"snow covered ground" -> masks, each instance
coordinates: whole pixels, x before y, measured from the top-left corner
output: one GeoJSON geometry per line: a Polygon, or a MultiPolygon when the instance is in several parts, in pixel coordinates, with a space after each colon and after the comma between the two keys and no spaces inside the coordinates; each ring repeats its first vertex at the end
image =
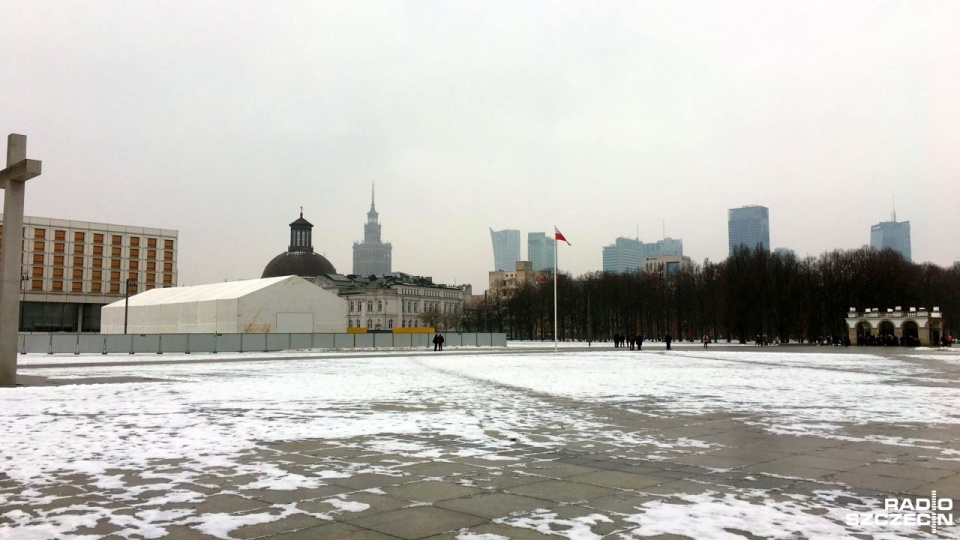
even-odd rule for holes
{"type": "MultiPolygon", "coordinates": [[[[783,436],[804,435],[926,448],[939,460],[960,460],[960,451],[942,441],[892,435],[886,429],[871,433],[869,425],[935,426],[960,424],[959,351],[899,356],[855,353],[705,350],[698,347],[634,352],[604,348],[597,351],[524,352],[524,347],[544,346],[537,341],[506,354],[436,354],[419,350],[354,354],[309,352],[260,355],[286,361],[195,363],[205,359],[226,360],[230,355],[23,356],[20,373],[61,379],[138,376],[155,382],[0,389],[0,470],[17,488],[0,486],[0,538],[86,538],[74,530],[104,519],[120,525],[119,536],[162,537],[170,526],[185,525],[223,539],[239,526],[306,513],[320,520],[331,516],[279,504],[269,514],[198,514],[183,506],[162,510],[172,503],[198,503],[205,494],[182,487],[201,484],[212,475],[250,478],[244,489],[321,489],[330,479],[380,471],[384,468],[333,463],[301,475],[263,461],[252,463],[243,456],[286,440],[365,441],[366,448],[416,461],[471,456],[494,463],[514,459],[507,451],[513,443],[548,450],[589,442],[624,448],[648,447],[647,456],[656,460],[712,446],[693,437],[671,437],[627,431],[592,413],[591,406],[614,408],[658,418],[725,413],[740,415],[746,423],[783,436]],[[70,511],[40,510],[58,499],[49,489],[79,476],[86,477],[105,502],[70,511]],[[125,366],[42,367],[52,362],[131,362],[125,366]],[[115,513],[108,502],[140,506],[137,514],[115,513]],[[459,441],[453,449],[432,447],[431,436],[459,441]],[[143,359],[171,361],[164,365],[137,365],[143,359]],[[148,485],[131,480],[130,472],[152,480],[148,485]]],[[[846,525],[831,501],[846,493],[841,485],[832,490],[787,499],[756,491],[688,494],[676,499],[644,503],[617,518],[629,525],[623,537],[670,533],[706,538],[724,537],[730,528],[777,537],[777,531],[803,531],[812,537],[844,537],[863,531],[846,525]]],[[[500,522],[575,538],[596,538],[590,527],[611,518],[609,514],[574,519],[540,510],[500,522]]],[[[332,497],[334,512],[363,511],[363,503],[332,497]]],[[[893,533],[872,531],[877,538],[898,536],[893,533]]],[[[464,531],[462,538],[483,538],[464,531]]],[[[244,360],[261,356],[235,354],[244,360]]]]}

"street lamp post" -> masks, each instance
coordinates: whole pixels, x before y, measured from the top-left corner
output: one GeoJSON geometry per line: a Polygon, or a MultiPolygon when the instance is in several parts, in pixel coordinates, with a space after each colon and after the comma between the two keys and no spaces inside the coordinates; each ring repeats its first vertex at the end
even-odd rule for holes
{"type": "Polygon", "coordinates": [[[125,293],[124,297],[125,301],[124,326],[124,334],[127,334],[128,326],[128,304],[130,287],[136,286],[136,280],[130,279],[125,280],[125,293]]]}

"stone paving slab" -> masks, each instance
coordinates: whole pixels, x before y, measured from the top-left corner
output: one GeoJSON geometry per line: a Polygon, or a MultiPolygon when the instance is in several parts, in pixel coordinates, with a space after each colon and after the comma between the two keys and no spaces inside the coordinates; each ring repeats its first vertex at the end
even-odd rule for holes
{"type": "Polygon", "coordinates": [[[422,506],[402,509],[353,520],[352,524],[409,540],[414,540],[481,524],[489,521],[484,518],[431,506],[422,506]]]}

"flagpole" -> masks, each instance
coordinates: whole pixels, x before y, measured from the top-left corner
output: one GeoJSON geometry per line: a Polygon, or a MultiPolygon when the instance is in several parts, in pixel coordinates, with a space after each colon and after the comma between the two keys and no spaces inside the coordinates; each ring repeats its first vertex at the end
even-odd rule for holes
{"type": "Polygon", "coordinates": [[[557,323],[558,319],[557,302],[557,293],[558,271],[558,240],[556,236],[557,229],[555,225],[555,249],[554,282],[554,322],[553,329],[555,352],[558,352],[557,337],[558,330],[557,323]]]}

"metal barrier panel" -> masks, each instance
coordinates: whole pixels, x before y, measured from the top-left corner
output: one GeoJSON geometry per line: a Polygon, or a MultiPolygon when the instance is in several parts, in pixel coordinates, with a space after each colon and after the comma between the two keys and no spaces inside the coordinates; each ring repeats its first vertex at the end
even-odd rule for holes
{"type": "Polygon", "coordinates": [[[165,353],[183,353],[187,351],[187,346],[188,334],[162,334],[160,338],[160,350],[165,353]]]}
{"type": "Polygon", "coordinates": [[[491,346],[502,347],[506,347],[506,341],[507,341],[505,333],[496,333],[490,335],[491,339],[491,346]]]}
{"type": "Polygon", "coordinates": [[[353,348],[355,343],[355,337],[360,334],[334,334],[334,348],[353,348]]]}
{"type": "Polygon", "coordinates": [[[477,347],[492,346],[492,333],[477,333],[476,343],[477,347]]]}
{"type": "Polygon", "coordinates": [[[158,334],[133,334],[133,349],[134,353],[157,353],[159,350],[160,339],[158,334]]]}
{"type": "Polygon", "coordinates": [[[444,347],[459,347],[462,343],[462,339],[460,334],[449,333],[451,334],[444,334],[444,347]]]}
{"type": "Polygon", "coordinates": [[[294,350],[303,349],[309,349],[313,348],[313,334],[290,334],[289,344],[289,348],[294,350]]]}
{"type": "Polygon", "coordinates": [[[379,348],[390,348],[394,347],[394,339],[393,341],[394,334],[391,333],[387,334],[379,334],[373,334],[374,340],[374,347],[379,348]]]}
{"type": "Polygon", "coordinates": [[[109,354],[130,353],[132,348],[132,343],[133,335],[126,335],[119,334],[115,335],[108,335],[106,343],[106,352],[109,354]]]}
{"type": "Polygon", "coordinates": [[[265,349],[271,351],[279,351],[288,350],[290,347],[290,338],[291,334],[287,333],[280,333],[278,334],[266,334],[265,337],[266,340],[265,345],[265,349]]]}
{"type": "Polygon", "coordinates": [[[24,337],[24,344],[21,351],[28,353],[41,353],[45,354],[50,352],[50,339],[48,335],[44,334],[26,334],[24,337]]]}
{"type": "Polygon", "coordinates": [[[76,334],[68,334],[66,335],[50,334],[52,352],[56,354],[61,353],[73,353],[77,351],[78,335],[76,334]]]}
{"type": "Polygon", "coordinates": [[[393,335],[394,339],[394,347],[412,347],[414,334],[410,333],[399,333],[393,335]]]}
{"type": "Polygon", "coordinates": [[[477,346],[477,333],[461,333],[462,346],[469,346],[473,347],[477,346]]]}
{"type": "Polygon", "coordinates": [[[219,352],[239,352],[241,349],[241,334],[218,334],[216,337],[216,350],[219,352]]]}
{"type": "Polygon", "coordinates": [[[432,348],[433,344],[432,343],[433,334],[424,334],[419,333],[415,334],[411,334],[412,338],[412,346],[418,348],[432,348]]]}
{"type": "Polygon", "coordinates": [[[242,341],[242,352],[262,352],[266,350],[266,334],[240,334],[242,341]]]}
{"type": "Polygon", "coordinates": [[[188,334],[189,352],[192,353],[210,353],[214,351],[214,334],[188,334]]]}
{"type": "Polygon", "coordinates": [[[355,348],[372,348],[374,345],[374,334],[355,334],[356,342],[355,348]]]}
{"type": "Polygon", "coordinates": [[[82,354],[91,354],[102,353],[104,350],[105,336],[97,334],[81,334],[79,338],[79,352],[82,354]]]}
{"type": "MultiPolygon", "coordinates": [[[[321,349],[328,349],[335,348],[335,341],[338,335],[339,334],[313,334],[313,341],[312,348],[321,349]]],[[[350,342],[352,347],[352,336],[347,336],[351,338],[350,342]]]]}

